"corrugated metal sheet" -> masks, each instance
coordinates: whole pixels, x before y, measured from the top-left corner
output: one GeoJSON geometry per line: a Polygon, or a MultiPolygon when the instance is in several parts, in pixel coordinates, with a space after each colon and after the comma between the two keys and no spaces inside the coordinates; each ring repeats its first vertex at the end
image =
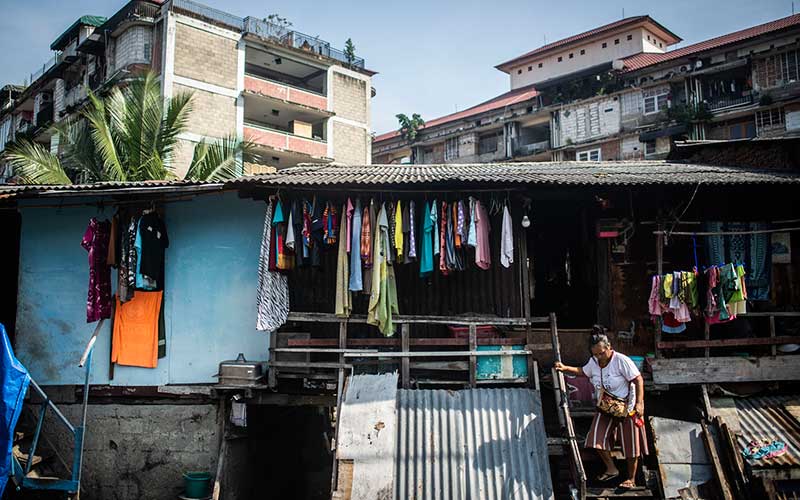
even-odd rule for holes
{"type": "Polygon", "coordinates": [[[679,490],[693,486],[698,486],[714,478],[712,466],[707,454],[702,435],[702,424],[660,417],[649,417],[653,431],[655,450],[658,460],[663,494],[667,498],[680,498],[679,490]]]}
{"type": "Polygon", "coordinates": [[[766,34],[778,31],[795,26],[800,25],[800,13],[787,17],[727,34],[664,53],[640,53],[623,59],[626,71],[633,71],[664,62],[692,55],[750,39],[766,34]]]}
{"type": "Polygon", "coordinates": [[[800,184],[800,173],[756,168],[699,165],[661,161],[624,161],[620,162],[566,162],[404,165],[344,165],[340,164],[318,165],[307,164],[270,173],[240,178],[230,182],[232,186],[253,185],[278,186],[390,186],[405,185],[417,187],[448,183],[488,184],[599,185],[693,185],[698,183],[718,185],[765,184],[800,184]]]}
{"type": "Polygon", "coordinates": [[[539,394],[529,389],[474,389],[461,391],[431,390],[398,390],[398,428],[395,472],[395,499],[485,499],[489,500],[534,499],[552,499],[553,493],[548,458],[546,437],[539,394]]]}
{"type": "Polygon", "coordinates": [[[755,469],[761,469],[779,467],[800,467],[800,423],[787,408],[791,401],[797,407],[800,396],[766,396],[742,398],[736,398],[735,402],[739,420],[741,434],[737,435],[739,445],[744,448],[750,441],[781,440],[787,444],[787,453],[771,459],[748,460],[749,465],[755,469]]]}

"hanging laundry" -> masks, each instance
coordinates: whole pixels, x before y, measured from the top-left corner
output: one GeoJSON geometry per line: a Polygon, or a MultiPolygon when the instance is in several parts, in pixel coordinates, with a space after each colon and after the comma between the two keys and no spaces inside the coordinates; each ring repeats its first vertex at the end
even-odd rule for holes
{"type": "Polygon", "coordinates": [[[299,268],[305,266],[305,261],[304,254],[305,248],[303,240],[303,230],[304,224],[303,207],[302,202],[298,200],[294,200],[291,204],[290,211],[291,241],[289,232],[287,229],[287,246],[295,256],[295,268],[299,268]]]}
{"type": "Polygon", "coordinates": [[[454,202],[447,211],[446,224],[445,260],[447,269],[450,271],[458,271],[463,270],[463,262],[460,256],[459,249],[457,249],[455,243],[457,235],[456,234],[456,220],[457,216],[456,205],[454,202]]]}
{"type": "Polygon", "coordinates": [[[310,257],[310,263],[312,267],[321,267],[321,253],[325,238],[324,237],[326,228],[326,224],[323,220],[323,213],[324,209],[323,204],[315,197],[312,204],[310,218],[310,234],[311,244],[309,249],[310,257]]]}
{"type": "Polygon", "coordinates": [[[507,205],[503,210],[503,214],[501,234],[501,243],[500,256],[501,266],[508,268],[514,261],[513,236],[512,221],[507,205]]]}
{"type": "Polygon", "coordinates": [[[116,300],[116,304],[112,337],[112,349],[111,362],[122,365],[149,368],[156,368],[158,357],[159,318],[163,295],[162,291],[147,292],[140,291],[135,294],[133,299],[125,303],[116,300]]]}
{"type": "Polygon", "coordinates": [[[353,210],[351,222],[348,225],[348,231],[350,234],[350,263],[349,291],[362,291],[363,287],[362,278],[361,247],[360,243],[362,223],[362,211],[360,199],[356,199],[355,206],[353,210]]]}
{"type": "Polygon", "coordinates": [[[440,251],[440,244],[438,216],[438,204],[437,200],[434,200],[431,207],[430,217],[433,223],[433,255],[439,255],[440,251]]]}
{"type": "Polygon", "coordinates": [[[416,236],[416,205],[413,200],[408,203],[408,241],[407,245],[408,249],[406,253],[409,262],[417,259],[416,236]]]}
{"type": "Polygon", "coordinates": [[[288,220],[286,224],[284,243],[283,245],[286,256],[288,258],[288,262],[286,262],[286,269],[293,269],[297,264],[295,231],[292,206],[290,205],[288,220]]]}
{"type": "Polygon", "coordinates": [[[455,241],[456,245],[456,248],[461,248],[466,241],[465,224],[465,216],[463,202],[460,200],[456,202],[456,237],[455,241]]]}
{"type": "Polygon", "coordinates": [[[354,209],[354,206],[351,199],[348,196],[343,214],[344,214],[344,222],[342,222],[343,226],[346,222],[347,231],[344,233],[346,240],[346,250],[348,254],[351,252],[351,245],[352,221],[354,209]]]}
{"type": "Polygon", "coordinates": [[[396,256],[396,261],[399,263],[403,262],[404,240],[402,209],[402,204],[399,199],[396,204],[394,215],[394,238],[393,242],[396,256]]]}
{"type": "Polygon", "coordinates": [[[134,287],[129,285],[129,275],[130,277],[129,267],[131,260],[130,252],[135,252],[128,228],[130,223],[129,219],[130,215],[127,210],[120,210],[120,227],[119,236],[120,240],[119,257],[119,263],[117,273],[117,294],[119,298],[123,303],[132,299],[134,292],[134,287]]]}
{"type": "Polygon", "coordinates": [[[155,211],[146,211],[139,220],[135,244],[138,257],[136,272],[136,289],[157,290],[163,288],[165,249],[169,247],[169,242],[166,229],[161,219],[155,211]]]}
{"type": "Polygon", "coordinates": [[[107,265],[111,267],[118,267],[119,249],[119,226],[120,210],[112,216],[109,234],[109,241],[107,253],[107,265]]]}
{"type": "Polygon", "coordinates": [[[490,227],[489,217],[484,206],[479,200],[475,200],[476,239],[476,246],[475,261],[477,266],[481,269],[486,270],[490,268],[491,262],[491,256],[489,239],[490,227]]]}
{"type": "Polygon", "coordinates": [[[363,288],[362,292],[366,295],[371,295],[372,289],[372,279],[373,275],[372,270],[375,257],[373,253],[374,247],[374,242],[378,231],[378,227],[376,223],[377,217],[378,205],[371,199],[368,207],[364,208],[364,218],[368,215],[371,222],[368,228],[370,245],[368,249],[370,258],[369,262],[363,264],[362,279],[363,277],[363,288]]]}
{"type": "MultiPolygon", "coordinates": [[[[394,262],[396,257],[395,240],[396,223],[395,214],[395,203],[391,201],[388,201],[379,205],[385,209],[388,223],[389,250],[387,257],[389,262],[394,262]]],[[[375,223],[374,232],[377,228],[379,232],[379,226],[375,223]]]]}
{"type": "Polygon", "coordinates": [[[272,265],[270,271],[286,272],[294,268],[294,259],[292,255],[287,252],[286,241],[286,237],[288,230],[288,224],[284,214],[282,202],[276,200],[272,224],[272,235],[271,239],[274,243],[274,260],[269,261],[272,265]]]}
{"type": "Polygon", "coordinates": [[[474,248],[477,246],[477,239],[476,216],[475,207],[476,201],[473,197],[469,197],[468,203],[469,215],[467,245],[474,248]]]}
{"type": "Polygon", "coordinates": [[[436,225],[436,216],[435,205],[432,210],[427,201],[424,206],[423,217],[423,225],[421,233],[420,265],[419,274],[420,278],[427,278],[433,273],[433,258],[434,254],[433,250],[434,246],[438,246],[438,242],[434,242],[434,228],[436,225]]]}
{"type": "Polygon", "coordinates": [[[442,275],[446,277],[449,273],[449,270],[447,262],[447,252],[446,248],[448,227],[447,223],[448,215],[447,204],[444,200],[441,205],[441,219],[439,224],[440,228],[439,241],[438,248],[439,246],[439,269],[442,275]]]}
{"type": "Polygon", "coordinates": [[[323,242],[328,245],[333,245],[337,243],[338,227],[338,213],[334,204],[329,201],[326,205],[322,215],[323,237],[323,242]]]}
{"type": "MultiPolygon", "coordinates": [[[[770,292],[772,262],[770,236],[766,233],[758,234],[720,235],[707,236],[708,258],[711,263],[721,263],[726,262],[743,264],[748,271],[745,281],[747,287],[749,300],[770,300],[770,292]]],[[[710,232],[748,232],[769,229],[768,224],[753,222],[749,223],[733,222],[709,222],[705,224],[704,230],[710,232]]]]}
{"type": "Polygon", "coordinates": [[[361,229],[360,250],[361,258],[366,269],[370,269],[372,265],[372,222],[370,209],[373,204],[371,200],[368,208],[364,210],[361,229]]]}
{"type": "MultiPolygon", "coordinates": [[[[336,280],[335,303],[335,314],[337,317],[346,318],[350,316],[352,309],[351,295],[349,289],[349,265],[347,251],[348,241],[347,236],[347,219],[345,219],[339,229],[336,280]]],[[[342,209],[342,213],[346,213],[348,209],[346,202],[342,209]]]]}
{"type": "Polygon", "coordinates": [[[81,241],[81,246],[88,251],[89,269],[89,282],[87,300],[87,324],[103,319],[111,318],[111,282],[110,269],[107,263],[109,239],[111,226],[109,221],[99,221],[95,218],[91,218],[81,241]]]}
{"type": "Polygon", "coordinates": [[[393,314],[398,314],[398,308],[396,286],[393,267],[387,259],[391,245],[388,220],[386,208],[381,205],[376,224],[378,231],[374,240],[373,252],[374,256],[372,287],[368,310],[367,323],[378,326],[379,331],[386,336],[391,336],[395,333],[392,318],[393,314]]]}
{"type": "Polygon", "coordinates": [[[286,275],[269,270],[269,258],[272,250],[271,246],[273,203],[269,202],[266,209],[264,227],[261,244],[258,274],[257,307],[257,321],[256,328],[261,331],[273,332],[285,322],[288,316],[289,306],[288,280],[286,275]]]}
{"type": "Polygon", "coordinates": [[[138,252],[136,245],[139,223],[139,216],[132,216],[129,222],[127,231],[128,245],[128,249],[127,282],[130,289],[132,292],[136,287],[136,278],[138,267],[138,252]]]}

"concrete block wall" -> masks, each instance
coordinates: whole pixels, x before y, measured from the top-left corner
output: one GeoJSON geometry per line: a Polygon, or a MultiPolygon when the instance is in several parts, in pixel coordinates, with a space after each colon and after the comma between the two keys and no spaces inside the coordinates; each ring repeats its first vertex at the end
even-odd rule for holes
{"type": "Polygon", "coordinates": [[[367,105],[367,81],[337,72],[333,72],[333,80],[332,84],[334,96],[334,111],[338,117],[360,122],[368,122],[367,105]]]}
{"type": "MultiPolygon", "coordinates": [[[[191,404],[183,405],[161,404],[90,404],[88,408],[82,479],[82,498],[88,500],[149,500],[177,498],[183,490],[182,473],[189,471],[200,471],[215,474],[220,441],[217,405],[210,404],[191,404]]],[[[71,465],[73,439],[48,411],[43,433],[61,456],[71,465]]],[[[58,405],[66,417],[74,424],[80,421],[81,404],[58,405]]]]}
{"type": "Polygon", "coordinates": [[[340,122],[334,122],[333,127],[334,155],[334,159],[339,162],[354,164],[362,164],[369,163],[369,143],[371,138],[364,128],[353,126],[340,122]]]}
{"type": "Polygon", "coordinates": [[[231,89],[235,89],[237,85],[238,73],[238,60],[237,41],[194,26],[178,22],[176,26],[174,56],[174,71],[175,75],[231,89]]]}
{"type": "Polygon", "coordinates": [[[174,93],[183,92],[192,93],[190,120],[188,121],[187,132],[209,137],[221,137],[236,133],[236,99],[232,97],[182,85],[174,84],[174,93]]]}
{"type": "Polygon", "coordinates": [[[560,110],[560,133],[561,143],[553,146],[564,145],[571,143],[578,143],[609,135],[617,134],[620,130],[620,107],[618,98],[608,98],[578,105],[560,110]]]}
{"type": "Polygon", "coordinates": [[[152,26],[136,25],[128,28],[116,38],[114,64],[114,69],[120,69],[130,64],[139,63],[150,63],[152,54],[152,26]]]}

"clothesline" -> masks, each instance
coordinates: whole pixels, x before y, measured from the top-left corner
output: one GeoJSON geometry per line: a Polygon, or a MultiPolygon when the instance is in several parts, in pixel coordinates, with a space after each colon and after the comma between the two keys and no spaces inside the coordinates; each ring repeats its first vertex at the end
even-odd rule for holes
{"type": "Polygon", "coordinates": [[[691,232],[681,232],[677,231],[671,232],[665,230],[659,231],[653,231],[653,235],[676,236],[714,236],[737,235],[751,235],[756,234],[779,233],[795,231],[800,231],[800,227],[793,227],[789,228],[785,228],[762,230],[738,231],[727,231],[691,232]]]}

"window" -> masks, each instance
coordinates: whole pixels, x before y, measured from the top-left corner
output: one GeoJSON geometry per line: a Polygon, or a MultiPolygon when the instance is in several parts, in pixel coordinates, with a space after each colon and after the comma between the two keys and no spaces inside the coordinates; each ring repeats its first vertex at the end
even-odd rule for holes
{"type": "Polygon", "coordinates": [[[538,68],[542,68],[543,67],[543,63],[539,62],[541,63],[538,63],[538,68]]]}
{"type": "Polygon", "coordinates": [[[518,75],[522,73],[522,69],[518,69],[518,75]]]}
{"type": "Polygon", "coordinates": [[[496,152],[498,149],[498,134],[492,132],[492,134],[481,136],[479,138],[479,154],[484,154],[496,152]]]}
{"type": "Polygon", "coordinates": [[[458,137],[446,139],[445,146],[445,161],[453,160],[459,157],[459,146],[458,137]]]}
{"type": "Polygon", "coordinates": [[[559,61],[557,62],[562,62],[563,58],[562,56],[559,56],[557,60],[559,61]]]}
{"type": "Polygon", "coordinates": [[[596,149],[584,151],[577,153],[577,161],[601,161],[601,150],[598,148],[596,149]]]}
{"type": "Polygon", "coordinates": [[[532,71],[532,66],[528,66],[528,69],[527,69],[529,72],[532,71]]]}
{"type": "Polygon", "coordinates": [[[644,92],[644,114],[647,115],[660,112],[668,108],[669,106],[669,87],[660,87],[660,88],[648,90],[644,92]]]}
{"type": "Polygon", "coordinates": [[[632,34],[628,34],[627,36],[627,40],[630,41],[632,40],[632,34]]]}
{"type": "Polygon", "coordinates": [[[651,38],[649,34],[647,36],[647,40],[650,41],[651,41],[651,38]]]}
{"type": "Polygon", "coordinates": [[[800,51],[796,50],[791,50],[786,52],[761,59],[755,59],[753,62],[756,86],[760,88],[767,88],[785,85],[800,80],[800,51]]]}
{"type": "Polygon", "coordinates": [[[602,43],[602,48],[607,48],[607,43],[605,42],[602,43]]]}
{"type": "Polygon", "coordinates": [[[663,45],[660,41],[659,44],[659,48],[663,48],[663,45]]]}
{"type": "Polygon", "coordinates": [[[570,60],[571,59],[574,57],[574,53],[570,53],[569,56],[570,60]]]}
{"type": "Polygon", "coordinates": [[[783,128],[784,118],[783,108],[775,108],[770,110],[758,111],[756,113],[756,126],[759,131],[763,129],[783,128]]]}
{"type": "Polygon", "coordinates": [[[585,49],[583,49],[580,51],[580,55],[585,55],[586,52],[585,49]]]}
{"type": "Polygon", "coordinates": [[[647,156],[652,155],[656,153],[656,142],[655,140],[645,141],[644,146],[645,156],[647,156]]]}

